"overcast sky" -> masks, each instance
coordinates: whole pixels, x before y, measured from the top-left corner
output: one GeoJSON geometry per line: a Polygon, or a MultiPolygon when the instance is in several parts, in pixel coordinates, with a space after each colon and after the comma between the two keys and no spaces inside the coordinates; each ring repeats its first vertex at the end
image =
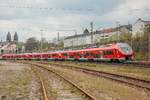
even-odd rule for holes
{"type": "Polygon", "coordinates": [[[61,37],[62,36],[74,35],[75,32],[72,30],[76,30],[78,34],[81,34],[84,28],[86,28],[90,29],[90,22],[93,21],[94,23],[94,29],[96,30],[103,28],[111,27],[115,27],[116,26],[116,22],[120,22],[118,23],[123,24],[133,23],[139,18],[141,18],[145,20],[150,20],[150,1],[148,0],[0,0],[0,39],[5,40],[7,32],[9,31],[13,36],[15,31],[18,33],[19,37],[19,41],[24,41],[28,38],[32,36],[36,37],[36,38],[40,39],[41,34],[40,30],[44,30],[43,35],[47,40],[51,40],[57,36],[57,32],[59,32],[61,37]]]}

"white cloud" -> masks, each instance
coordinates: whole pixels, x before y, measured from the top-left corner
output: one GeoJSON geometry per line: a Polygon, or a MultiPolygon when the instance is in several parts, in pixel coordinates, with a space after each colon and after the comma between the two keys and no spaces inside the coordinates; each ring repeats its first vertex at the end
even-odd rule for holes
{"type": "MultiPolygon", "coordinates": [[[[146,13],[149,8],[150,4],[149,0],[122,0],[123,2],[116,5],[112,7],[112,11],[109,12],[98,13],[103,10],[99,8],[102,4],[95,3],[99,1],[86,0],[80,1],[82,0],[10,0],[8,1],[12,1],[7,4],[11,5],[22,6],[20,7],[26,6],[30,6],[34,7],[32,9],[24,8],[17,8],[1,7],[1,3],[0,5],[1,9],[0,10],[0,29],[1,33],[5,34],[9,31],[13,34],[16,30],[20,36],[20,40],[24,40],[32,36],[36,36],[39,40],[41,35],[40,33],[40,29],[44,29],[44,35],[47,39],[51,39],[55,37],[57,37],[57,30],[72,30],[76,29],[80,34],[82,31],[82,27],[86,28],[90,26],[89,23],[93,20],[95,24],[97,29],[99,26],[102,28],[107,25],[112,26],[112,23],[115,23],[116,21],[120,21],[120,23],[124,22],[128,23],[128,20],[137,20],[133,18],[136,18],[141,17],[145,18],[146,14],[149,18],[150,16],[146,13]],[[51,11],[45,10],[40,10],[39,8],[45,7],[64,8],[70,8],[75,9],[82,8],[87,9],[88,7],[92,7],[96,8],[98,12],[91,13],[79,11],[72,11],[74,10],[66,11],[54,11],[56,10],[51,11]],[[91,4],[93,1],[93,5],[91,4]]],[[[61,36],[70,35],[74,34],[74,32],[72,31],[61,32],[60,34],[61,36]]],[[[5,3],[4,0],[2,5],[6,5],[6,1],[5,3]]],[[[108,8],[107,6],[102,9],[108,9],[109,7],[108,8]]]]}
{"type": "Polygon", "coordinates": [[[125,0],[124,3],[123,3],[119,5],[110,12],[104,15],[103,14],[103,18],[108,19],[110,21],[122,21],[133,20],[135,21],[134,17],[135,18],[141,17],[144,18],[147,16],[150,16],[150,15],[147,14],[150,12],[149,5],[150,7],[150,3],[149,0],[125,0]]]}

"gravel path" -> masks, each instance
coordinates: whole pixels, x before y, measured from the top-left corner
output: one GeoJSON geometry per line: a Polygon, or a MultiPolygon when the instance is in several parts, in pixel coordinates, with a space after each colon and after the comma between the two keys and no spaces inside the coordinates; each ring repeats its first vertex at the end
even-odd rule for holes
{"type": "Polygon", "coordinates": [[[0,100],[40,100],[42,98],[40,90],[40,85],[38,81],[35,76],[31,70],[30,66],[29,66],[22,64],[18,63],[4,62],[1,61],[0,64],[0,100]]]}

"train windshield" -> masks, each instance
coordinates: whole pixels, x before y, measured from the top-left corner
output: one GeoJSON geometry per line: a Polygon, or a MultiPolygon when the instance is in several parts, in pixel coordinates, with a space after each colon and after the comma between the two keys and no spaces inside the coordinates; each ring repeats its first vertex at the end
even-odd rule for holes
{"type": "Polygon", "coordinates": [[[128,44],[124,43],[119,43],[117,44],[118,46],[122,51],[123,52],[126,54],[131,54],[133,52],[132,49],[128,44]]]}

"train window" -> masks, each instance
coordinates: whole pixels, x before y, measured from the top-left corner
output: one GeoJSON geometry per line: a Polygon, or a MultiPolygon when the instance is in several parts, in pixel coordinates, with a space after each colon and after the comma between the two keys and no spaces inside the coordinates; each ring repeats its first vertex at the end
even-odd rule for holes
{"type": "Polygon", "coordinates": [[[100,58],[102,56],[99,54],[94,54],[94,58],[100,58]]]}
{"type": "Polygon", "coordinates": [[[103,51],[103,54],[106,55],[112,55],[113,53],[113,51],[111,50],[107,50],[103,51]]]}
{"type": "Polygon", "coordinates": [[[52,56],[56,56],[56,54],[52,54],[52,56]]]}
{"type": "Polygon", "coordinates": [[[80,56],[80,54],[78,53],[76,53],[76,56],[80,56]]]}
{"type": "Polygon", "coordinates": [[[85,56],[89,56],[93,54],[91,52],[87,52],[86,51],[85,56]]]}
{"type": "Polygon", "coordinates": [[[125,53],[132,53],[133,52],[132,49],[128,44],[124,43],[118,43],[117,46],[118,44],[118,48],[119,46],[121,50],[125,53]]]}
{"type": "Polygon", "coordinates": [[[74,58],[74,56],[72,55],[68,56],[71,58],[74,58]]]}
{"type": "Polygon", "coordinates": [[[75,56],[83,57],[82,56],[82,54],[78,53],[76,53],[75,56]]]}
{"type": "Polygon", "coordinates": [[[64,56],[68,56],[68,54],[66,53],[61,54],[64,56]]]}
{"type": "Polygon", "coordinates": [[[105,37],[109,37],[109,35],[105,35],[105,37]]]}

